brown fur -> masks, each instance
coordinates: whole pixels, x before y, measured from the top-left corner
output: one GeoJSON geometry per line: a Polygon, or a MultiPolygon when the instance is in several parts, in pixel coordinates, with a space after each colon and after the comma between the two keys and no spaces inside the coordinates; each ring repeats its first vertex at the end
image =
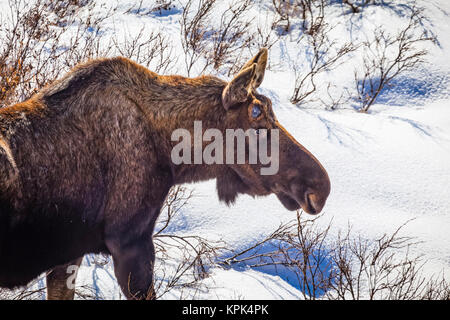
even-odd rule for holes
{"type": "Polygon", "coordinates": [[[256,196],[274,193],[290,211],[302,207],[311,214],[321,211],[330,190],[330,183],[326,172],[317,160],[282,128],[275,118],[269,99],[255,92],[262,80],[268,52],[264,49],[244,67],[245,79],[237,77],[229,83],[211,76],[192,78],[158,75],[125,58],[99,59],[81,65],[27,101],[0,110],[0,286],[9,287],[24,285],[42,272],[80,257],[89,252],[106,252],[112,255],[118,280],[127,298],[141,298],[152,297],[152,267],[154,260],[152,237],[154,225],[169,189],[176,184],[216,179],[219,198],[228,203],[233,203],[240,192],[256,196]],[[280,128],[280,171],[274,176],[259,176],[259,165],[173,165],[169,155],[175,143],[171,141],[171,132],[179,127],[193,131],[194,120],[201,120],[204,128],[217,128],[223,132],[228,128],[280,128]],[[256,120],[249,117],[250,109],[255,102],[263,107],[263,115],[256,120]]]}

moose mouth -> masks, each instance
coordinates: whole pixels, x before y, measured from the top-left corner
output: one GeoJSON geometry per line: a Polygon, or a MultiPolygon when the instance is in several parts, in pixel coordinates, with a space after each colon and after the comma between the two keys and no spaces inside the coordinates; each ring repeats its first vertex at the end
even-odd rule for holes
{"type": "Polygon", "coordinates": [[[308,194],[306,195],[305,195],[304,199],[298,199],[298,200],[292,196],[286,193],[282,192],[276,194],[281,203],[285,206],[287,210],[293,211],[297,210],[301,208],[306,212],[310,214],[316,214],[319,212],[314,206],[313,202],[308,194]]]}

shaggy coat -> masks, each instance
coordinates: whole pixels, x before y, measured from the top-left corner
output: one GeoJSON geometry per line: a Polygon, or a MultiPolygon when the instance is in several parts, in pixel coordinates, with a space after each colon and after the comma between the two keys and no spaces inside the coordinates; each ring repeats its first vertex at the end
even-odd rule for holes
{"type": "MultiPolygon", "coordinates": [[[[219,199],[231,204],[241,192],[254,196],[275,193],[286,208],[295,210],[301,207],[312,214],[320,212],[330,191],[330,183],[326,172],[319,162],[284,130],[273,115],[270,99],[257,93],[256,89],[262,81],[267,60],[267,50],[263,49],[243,67],[242,71],[229,83],[212,76],[193,78],[158,75],[125,58],[99,59],[78,66],[60,80],[50,85],[26,101],[0,110],[0,287],[13,287],[25,285],[41,273],[79,258],[88,253],[106,252],[112,255],[117,278],[127,298],[152,298],[154,250],[152,240],[154,225],[169,189],[176,184],[216,179],[219,199]],[[259,176],[259,165],[199,165],[173,165],[170,155],[175,142],[171,141],[171,133],[178,128],[184,128],[192,132],[195,120],[201,120],[204,128],[217,128],[223,132],[228,128],[255,128],[280,129],[280,170],[276,176],[259,176]],[[251,118],[251,107],[256,104],[262,109],[262,115],[256,119],[251,118]]],[[[60,278],[49,282],[49,288],[65,282],[60,278]]],[[[68,296],[53,294],[54,299],[68,296]]]]}

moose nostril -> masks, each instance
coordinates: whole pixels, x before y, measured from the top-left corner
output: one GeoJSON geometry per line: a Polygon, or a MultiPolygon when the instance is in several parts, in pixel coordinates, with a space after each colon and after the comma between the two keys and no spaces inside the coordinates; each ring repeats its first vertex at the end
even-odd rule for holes
{"type": "Polygon", "coordinates": [[[306,197],[306,201],[311,209],[312,209],[317,213],[321,211],[321,206],[319,205],[319,201],[318,197],[315,193],[311,192],[306,192],[305,199],[306,197]]]}

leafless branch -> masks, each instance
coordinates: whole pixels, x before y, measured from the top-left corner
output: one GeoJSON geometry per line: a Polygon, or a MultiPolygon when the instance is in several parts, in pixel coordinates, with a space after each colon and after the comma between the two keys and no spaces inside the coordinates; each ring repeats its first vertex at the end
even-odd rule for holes
{"type": "Polygon", "coordinates": [[[359,111],[363,112],[367,112],[377,99],[383,89],[390,85],[393,79],[406,72],[413,70],[419,65],[425,62],[425,58],[428,53],[427,49],[421,49],[417,46],[422,43],[435,43],[437,39],[433,36],[429,36],[424,30],[418,34],[423,16],[423,10],[419,8],[414,7],[411,12],[411,16],[407,25],[395,35],[388,34],[385,30],[379,27],[375,30],[374,40],[364,42],[363,46],[365,53],[362,72],[357,70],[354,73],[357,98],[361,106],[359,111]]]}
{"type": "Polygon", "coordinates": [[[296,220],[281,225],[270,235],[245,249],[233,253],[222,261],[222,265],[229,266],[243,263],[252,268],[257,268],[271,266],[278,272],[282,273],[288,270],[295,275],[296,282],[305,299],[325,298],[330,299],[392,299],[396,300],[427,299],[448,299],[450,287],[444,276],[440,278],[432,277],[428,279],[423,275],[424,263],[419,255],[411,257],[410,249],[417,244],[412,238],[399,235],[407,223],[401,226],[389,235],[385,234],[374,242],[366,240],[361,237],[352,237],[350,228],[344,233],[340,233],[337,238],[332,238],[328,235],[332,224],[320,228],[317,223],[318,219],[307,219],[299,212],[296,220]]]}

